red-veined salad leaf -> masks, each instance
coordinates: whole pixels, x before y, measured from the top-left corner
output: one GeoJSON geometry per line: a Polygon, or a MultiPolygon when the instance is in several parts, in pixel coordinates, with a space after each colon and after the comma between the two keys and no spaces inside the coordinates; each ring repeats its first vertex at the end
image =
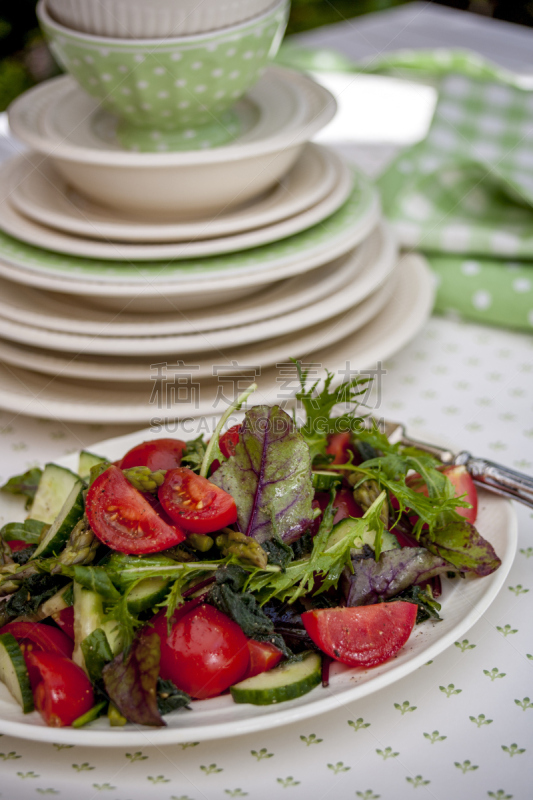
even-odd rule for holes
{"type": "Polygon", "coordinates": [[[160,638],[155,632],[145,631],[136,637],[127,656],[121,653],[110,663],[103,668],[102,674],[106,691],[111,701],[126,719],[134,723],[161,727],[166,725],[158,709],[157,687],[160,657],[160,638]]]}
{"type": "Polygon", "coordinates": [[[448,560],[459,572],[469,572],[481,577],[489,575],[499,567],[501,562],[490,543],[481,536],[473,525],[464,520],[451,522],[441,528],[437,528],[430,532],[423,532],[419,540],[430,552],[448,560]]]}
{"type": "Polygon", "coordinates": [[[369,605],[392,598],[413,584],[421,583],[436,575],[454,570],[454,566],[442,558],[429,552],[423,547],[417,548],[413,547],[383,551],[378,561],[372,556],[360,559],[356,557],[352,560],[353,574],[346,568],[342,577],[342,585],[348,606],[369,605]]]}
{"type": "Polygon", "coordinates": [[[309,527],[314,517],[312,506],[313,495],[309,447],[286,412],[278,406],[255,406],[246,413],[235,454],[220,467],[211,478],[212,482],[233,496],[238,510],[238,524],[241,532],[261,542],[277,537],[286,542],[296,541],[309,527]]]}

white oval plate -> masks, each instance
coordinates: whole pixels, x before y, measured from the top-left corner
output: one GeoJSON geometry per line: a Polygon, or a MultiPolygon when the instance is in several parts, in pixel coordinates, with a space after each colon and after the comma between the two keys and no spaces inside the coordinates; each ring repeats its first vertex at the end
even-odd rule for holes
{"type": "MultiPolygon", "coordinates": [[[[152,386],[133,384],[98,384],[94,382],[46,376],[0,363],[0,407],[18,414],[76,422],[128,424],[146,422],[156,419],[173,419],[189,417],[211,416],[224,410],[228,393],[226,378],[244,371],[239,365],[232,371],[225,370],[219,379],[196,381],[194,363],[176,371],[171,368],[180,356],[175,353],[169,365],[165,392],[156,392],[155,379],[152,386]],[[185,383],[178,382],[183,376],[185,383]]],[[[323,346],[319,331],[303,358],[326,366],[332,370],[345,370],[348,363],[354,369],[363,369],[389,357],[417,335],[433,308],[435,282],[425,259],[415,253],[401,259],[399,266],[399,282],[392,297],[382,310],[360,330],[328,347],[323,346]]],[[[257,402],[274,403],[282,379],[277,368],[254,370],[253,362],[246,371],[258,384],[257,402]]],[[[293,354],[289,346],[283,360],[285,367],[293,354]]],[[[245,377],[239,384],[244,387],[252,381],[245,377]]]]}
{"type": "MultiPolygon", "coordinates": [[[[135,355],[157,355],[173,353],[187,354],[207,352],[222,353],[224,348],[238,347],[244,342],[248,344],[284,336],[283,343],[278,338],[279,346],[283,348],[293,342],[295,346],[302,346],[307,334],[303,333],[299,340],[287,336],[297,332],[316,329],[318,324],[322,323],[321,331],[324,338],[329,327],[323,323],[350,309],[350,321],[355,325],[357,318],[351,308],[367,297],[388,279],[397,262],[397,244],[390,228],[384,225],[378,246],[373,255],[362,269],[357,253],[343,265],[344,285],[335,292],[313,304],[278,317],[247,325],[204,332],[195,331],[189,334],[172,336],[112,337],[104,334],[92,336],[51,331],[35,328],[27,324],[0,318],[0,334],[8,339],[31,345],[39,342],[40,346],[74,353],[130,356],[135,355]]],[[[364,322],[368,321],[368,309],[361,309],[359,315],[364,315],[364,322]]],[[[251,356],[250,348],[246,348],[247,357],[251,356]]]]}
{"type": "MultiPolygon", "coordinates": [[[[129,242],[170,242],[211,239],[217,237],[228,236],[267,226],[295,216],[325,200],[333,191],[348,168],[331,149],[308,143],[290,172],[270,191],[240,208],[198,221],[177,221],[175,216],[148,221],[139,215],[128,215],[93,203],[70,188],[62,177],[54,168],[50,159],[32,153],[19,160],[13,171],[13,185],[10,201],[20,213],[41,224],[75,235],[98,239],[129,242]]],[[[328,201],[334,211],[335,197],[329,197],[328,201]]],[[[348,197],[346,193],[339,205],[348,197]]]]}
{"type": "MultiPolygon", "coordinates": [[[[37,711],[25,716],[4,686],[0,686],[0,730],[5,734],[33,740],[99,747],[160,745],[191,741],[203,741],[245,734],[277,727],[321,714],[378,691],[413,672],[457,641],[479,620],[497,596],[510,570],[517,546],[517,526],[515,512],[510,502],[479,488],[479,510],[476,524],[480,532],[494,547],[502,562],[498,570],[486,578],[443,580],[441,622],[435,624],[428,621],[417,627],[408,642],[395,658],[373,669],[351,669],[335,663],[331,670],[329,688],[318,687],[302,697],[278,706],[258,706],[234,704],[228,695],[208,700],[192,702],[192,712],[171,714],[166,717],[167,727],[156,729],[128,725],[120,729],[111,729],[107,720],[102,719],[83,729],[47,728],[37,711]]],[[[94,450],[112,460],[119,458],[131,447],[143,441],[163,435],[163,431],[146,430],[94,445],[94,450]]],[[[172,427],[172,435],[186,439],[194,435],[190,426],[172,427]]],[[[2,497],[0,507],[6,519],[11,517],[14,502],[2,497]]],[[[78,462],[75,455],[58,462],[75,469],[78,462]]],[[[209,436],[209,425],[203,430],[209,436]]],[[[20,504],[17,518],[21,518],[20,504]]]]}
{"type": "MultiPolygon", "coordinates": [[[[320,223],[339,209],[347,199],[353,189],[352,169],[337,156],[332,157],[336,174],[335,185],[331,192],[319,202],[295,215],[263,227],[227,236],[186,241],[155,243],[128,243],[124,241],[100,241],[95,238],[86,238],[50,228],[29,218],[18,210],[11,197],[17,184],[33,169],[26,156],[18,156],[6,163],[0,171],[0,184],[6,188],[0,194],[0,227],[5,233],[33,246],[74,256],[115,261],[131,260],[135,261],[173,259],[185,259],[214,256],[241,251],[280,241],[320,223]]],[[[35,162],[42,158],[36,155],[35,162]]]]}

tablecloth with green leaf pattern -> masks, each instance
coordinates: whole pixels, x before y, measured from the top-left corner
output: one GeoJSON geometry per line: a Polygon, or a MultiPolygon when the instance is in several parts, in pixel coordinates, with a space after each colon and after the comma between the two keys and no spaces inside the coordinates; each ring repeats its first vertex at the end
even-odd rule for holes
{"type": "Polygon", "coordinates": [[[431,127],[424,141],[401,153],[379,180],[384,210],[397,229],[403,247],[425,250],[439,279],[436,311],[451,312],[489,323],[528,330],[533,329],[533,92],[526,89],[524,79],[486,62],[475,54],[447,51],[407,51],[388,55],[370,64],[356,67],[342,55],[326,51],[313,52],[286,47],[281,56],[283,62],[302,68],[380,72],[432,81],[438,86],[439,97],[431,127]]]}

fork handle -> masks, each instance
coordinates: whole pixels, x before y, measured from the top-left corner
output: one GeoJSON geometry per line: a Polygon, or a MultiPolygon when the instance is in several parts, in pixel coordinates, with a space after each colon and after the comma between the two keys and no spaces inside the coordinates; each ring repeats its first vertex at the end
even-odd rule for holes
{"type": "Polygon", "coordinates": [[[533,508],[533,478],[517,471],[508,468],[494,462],[474,457],[467,451],[462,451],[454,459],[455,465],[464,465],[476,483],[483,484],[485,488],[499,495],[515,500],[533,508]]]}

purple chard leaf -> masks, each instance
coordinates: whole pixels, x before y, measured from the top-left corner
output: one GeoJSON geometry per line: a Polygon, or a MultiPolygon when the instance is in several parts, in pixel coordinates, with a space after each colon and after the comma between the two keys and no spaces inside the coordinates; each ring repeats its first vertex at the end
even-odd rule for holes
{"type": "Polygon", "coordinates": [[[419,541],[431,552],[449,561],[458,571],[472,573],[480,577],[487,576],[493,572],[500,566],[501,562],[490,543],[481,536],[473,525],[464,520],[460,521],[453,521],[442,527],[434,529],[431,533],[423,531],[419,541]]]}
{"type": "Polygon", "coordinates": [[[312,500],[313,495],[309,447],[287,413],[278,406],[256,406],[249,410],[245,416],[235,454],[216,471],[210,480],[234,497],[238,510],[238,523],[240,531],[260,542],[267,541],[278,535],[287,544],[296,540],[309,528],[313,518],[312,500]]]}
{"type": "Polygon", "coordinates": [[[342,576],[341,585],[345,595],[347,606],[369,605],[390,599],[414,584],[422,583],[436,575],[455,570],[451,563],[421,547],[405,547],[400,549],[387,550],[381,553],[380,558],[376,561],[373,555],[367,558],[353,558],[353,574],[346,568],[342,576]]]}
{"type": "Polygon", "coordinates": [[[144,725],[161,726],[166,725],[158,709],[157,698],[157,682],[159,673],[160,651],[160,639],[156,632],[145,631],[136,637],[128,654],[124,658],[124,653],[119,654],[115,659],[104,667],[103,672],[104,685],[110,699],[124,717],[131,722],[144,725]]]}

